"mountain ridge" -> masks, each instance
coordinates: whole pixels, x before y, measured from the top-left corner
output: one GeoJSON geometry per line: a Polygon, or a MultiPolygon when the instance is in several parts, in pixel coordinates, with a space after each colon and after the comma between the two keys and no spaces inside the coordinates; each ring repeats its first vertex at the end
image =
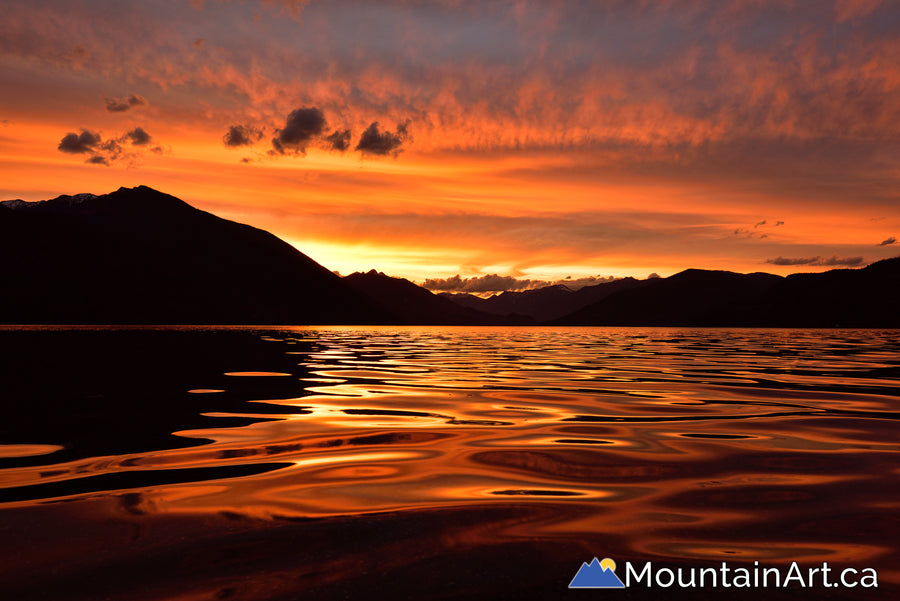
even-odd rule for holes
{"type": "Polygon", "coordinates": [[[561,285],[501,294],[485,299],[469,295],[435,294],[411,282],[372,270],[341,278],[273,234],[202,211],[173,196],[142,186],[101,194],[62,195],[46,201],[0,201],[0,323],[280,324],[429,325],[714,326],[776,327],[900,327],[900,314],[895,307],[900,291],[900,257],[876,262],[862,268],[780,276],[759,272],[747,274],[690,268],[666,278],[640,280],[625,278],[573,290],[561,285]]]}
{"type": "Polygon", "coordinates": [[[44,202],[32,203],[0,212],[0,251],[3,257],[4,293],[0,299],[0,314],[7,323],[328,323],[389,322],[391,318],[346,286],[340,278],[270,233],[201,211],[172,196],[141,185],[71,203],[66,195],[44,202]]]}
{"type": "Polygon", "coordinates": [[[805,273],[782,276],[759,272],[745,274],[723,271],[688,269],[669,277],[656,280],[639,290],[623,291],[549,323],[553,325],[570,325],[760,327],[900,327],[900,313],[896,309],[896,299],[900,293],[900,257],[875,262],[861,269],[837,269],[819,273],[805,273]]]}

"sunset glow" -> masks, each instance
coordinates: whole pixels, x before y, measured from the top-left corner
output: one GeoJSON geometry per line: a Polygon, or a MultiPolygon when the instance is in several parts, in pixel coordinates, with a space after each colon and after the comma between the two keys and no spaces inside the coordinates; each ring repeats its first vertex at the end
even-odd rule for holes
{"type": "Polygon", "coordinates": [[[895,3],[865,0],[807,3],[732,0],[725,2],[419,2],[160,0],[144,1],[11,0],[0,23],[0,199],[40,200],[84,192],[100,194],[144,184],[182,199],[198,208],[270,231],[341,275],[371,269],[414,280],[495,274],[545,282],[586,277],[669,275],[690,267],[784,274],[866,264],[900,254],[900,10],[895,3]]]}

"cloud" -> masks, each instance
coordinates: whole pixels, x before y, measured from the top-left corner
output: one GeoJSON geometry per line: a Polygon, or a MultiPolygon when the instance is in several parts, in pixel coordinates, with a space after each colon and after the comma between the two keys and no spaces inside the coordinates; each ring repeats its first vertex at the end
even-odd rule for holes
{"type": "Polygon", "coordinates": [[[349,149],[351,137],[351,132],[348,128],[343,130],[336,130],[331,134],[325,137],[325,140],[328,145],[329,149],[341,152],[344,152],[349,149]]]}
{"type": "Polygon", "coordinates": [[[123,138],[129,140],[134,145],[146,145],[151,142],[152,138],[142,127],[137,127],[126,133],[123,138]]]}
{"type": "Polygon", "coordinates": [[[835,0],[835,20],[840,23],[850,20],[862,18],[867,16],[878,8],[882,0],[835,0]]]}
{"type": "Polygon", "coordinates": [[[228,147],[250,146],[261,139],[263,135],[262,129],[246,125],[231,125],[226,133],[223,137],[224,144],[228,147]]]}
{"type": "MultiPolygon", "coordinates": [[[[269,155],[273,156],[289,154],[304,156],[309,147],[319,147],[330,151],[345,152],[351,148],[352,134],[350,128],[338,128],[326,134],[328,123],[323,111],[317,107],[305,107],[291,111],[283,128],[276,129],[269,155]]],[[[364,131],[355,149],[365,155],[397,155],[401,150],[402,144],[409,139],[408,122],[398,125],[394,132],[379,130],[379,124],[376,120],[364,131]]],[[[252,142],[258,131],[244,126],[232,126],[224,138],[226,145],[233,146],[245,145],[252,142]]]]}
{"type": "Polygon", "coordinates": [[[150,146],[153,138],[143,127],[136,127],[118,137],[104,141],[100,133],[82,127],[80,134],[69,132],[63,137],[58,145],[59,151],[71,154],[92,154],[85,162],[89,164],[96,164],[109,166],[118,161],[126,161],[129,166],[135,166],[141,155],[147,152],[158,154],[163,154],[164,150],[160,145],[150,146]]]}
{"type": "Polygon", "coordinates": [[[893,236],[892,236],[887,239],[883,241],[878,245],[881,246],[885,246],[894,244],[897,242],[897,238],[893,236]]]}
{"type": "Polygon", "coordinates": [[[767,259],[765,263],[783,266],[807,265],[812,266],[855,266],[860,265],[864,262],[864,258],[860,256],[856,257],[847,257],[843,258],[835,256],[828,258],[824,258],[819,256],[804,258],[786,258],[780,256],[774,259],[767,259]]]}
{"type": "Polygon", "coordinates": [[[72,133],[68,133],[63,137],[58,146],[58,150],[63,152],[75,154],[93,152],[101,142],[100,134],[86,129],[82,129],[80,134],[72,133]]]}
{"type": "MultiPolygon", "coordinates": [[[[118,160],[124,153],[124,148],[119,142],[129,138],[127,133],[122,138],[115,140],[108,140],[99,145],[97,149],[98,153],[90,158],[93,159],[98,156],[101,156],[108,161],[104,164],[109,164],[110,161],[118,160]]],[[[100,162],[95,160],[89,162],[100,162]]]]}
{"type": "Polygon", "coordinates": [[[474,293],[482,293],[524,289],[528,286],[522,281],[510,276],[501,276],[494,274],[469,278],[462,278],[458,274],[449,278],[443,279],[426,279],[423,286],[427,289],[437,291],[474,293]]]}
{"type": "MultiPolygon", "coordinates": [[[[739,227],[733,230],[734,235],[750,238],[765,239],[769,237],[769,234],[755,231],[753,230],[758,230],[763,226],[768,225],[768,220],[762,220],[753,224],[753,229],[749,229],[749,227],[739,227]]],[[[777,221],[774,226],[780,226],[785,223],[782,221],[777,221]]]]}
{"type": "Polygon", "coordinates": [[[279,154],[305,154],[307,147],[324,132],[327,122],[321,109],[314,107],[305,107],[292,111],[289,115],[283,128],[276,130],[276,135],[272,140],[273,149],[279,154]]]}
{"type": "Polygon", "coordinates": [[[268,6],[281,7],[282,9],[280,13],[296,21],[301,21],[303,9],[311,0],[263,0],[263,5],[268,6]]]}
{"type": "Polygon", "coordinates": [[[379,123],[376,121],[371,123],[363,133],[355,149],[365,154],[369,154],[382,156],[391,155],[395,156],[401,151],[401,147],[408,137],[408,122],[397,126],[396,132],[384,131],[379,131],[379,123]]]}
{"type": "Polygon", "coordinates": [[[573,290],[602,283],[607,283],[615,280],[615,277],[587,277],[575,279],[569,277],[562,280],[550,281],[542,280],[520,279],[510,276],[502,276],[495,274],[463,278],[459,274],[445,279],[426,279],[423,285],[426,289],[441,292],[468,293],[476,294],[495,293],[507,291],[516,291],[531,290],[556,285],[563,285],[573,290]]]}
{"type": "Polygon", "coordinates": [[[131,94],[126,97],[121,99],[111,98],[105,98],[106,106],[107,111],[114,112],[125,112],[136,106],[144,106],[148,104],[147,100],[142,96],[135,94],[131,94]]]}

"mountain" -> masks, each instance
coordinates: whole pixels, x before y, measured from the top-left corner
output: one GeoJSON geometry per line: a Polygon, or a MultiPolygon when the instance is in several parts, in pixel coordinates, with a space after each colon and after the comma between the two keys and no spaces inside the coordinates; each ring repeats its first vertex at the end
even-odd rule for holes
{"type": "Polygon", "coordinates": [[[752,310],[753,323],[786,327],[900,327],[900,257],[875,262],[862,269],[838,269],[818,274],[795,274],[787,276],[763,296],[752,310]]]}
{"type": "Polygon", "coordinates": [[[325,268],[270,233],[203,212],[170,195],[142,186],[99,196],[84,194],[37,202],[10,201],[0,204],[0,281],[0,323],[226,323],[322,324],[327,323],[386,323],[391,318],[325,268]]]}
{"type": "Polygon", "coordinates": [[[900,314],[895,300],[900,296],[900,258],[877,262],[863,269],[843,269],[814,274],[796,274],[786,277],[762,273],[740,274],[730,272],[690,269],[667,278],[654,280],[642,287],[618,292],[550,323],[557,325],[682,326],[813,327],[900,327],[900,314]]]}
{"type": "Polygon", "coordinates": [[[562,317],[619,291],[644,286],[649,280],[640,281],[627,276],[626,278],[584,287],[574,291],[563,285],[555,285],[524,291],[509,291],[487,298],[483,298],[469,294],[460,294],[444,293],[440,295],[460,305],[491,314],[504,316],[516,314],[529,317],[539,322],[545,322],[562,317]]]}
{"type": "Polygon", "coordinates": [[[372,270],[366,273],[357,272],[345,277],[344,282],[357,292],[369,299],[377,306],[392,316],[392,323],[415,325],[501,325],[513,323],[534,323],[527,319],[515,321],[457,305],[452,301],[432,293],[405,279],[391,277],[379,272],[372,270]]]}
{"type": "Polygon", "coordinates": [[[575,290],[560,286],[503,294],[486,299],[465,295],[436,295],[408,281],[372,271],[341,278],[272,234],[200,211],[171,196],[142,186],[102,195],[82,194],[37,202],[17,200],[0,202],[0,323],[313,324],[525,325],[537,322],[553,325],[845,327],[900,327],[900,257],[874,263],[862,269],[843,269],[784,277],[762,273],[746,274],[690,269],[666,278],[646,280],[623,279],[575,290]]]}

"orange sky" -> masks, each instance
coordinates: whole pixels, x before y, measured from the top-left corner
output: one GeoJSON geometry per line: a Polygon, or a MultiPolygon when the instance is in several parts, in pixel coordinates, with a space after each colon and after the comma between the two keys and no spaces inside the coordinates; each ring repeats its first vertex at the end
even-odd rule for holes
{"type": "Polygon", "coordinates": [[[787,273],[866,263],[900,254],[900,10],[895,3],[866,0],[810,3],[754,0],[643,2],[418,2],[155,0],[141,2],[12,0],[0,27],[0,199],[38,200],[82,192],[107,193],[121,186],[149,185],[216,214],[272,231],[327,267],[345,273],[373,268],[415,280],[498,275],[541,281],[586,277],[668,275],[689,267],[787,273]]]}

